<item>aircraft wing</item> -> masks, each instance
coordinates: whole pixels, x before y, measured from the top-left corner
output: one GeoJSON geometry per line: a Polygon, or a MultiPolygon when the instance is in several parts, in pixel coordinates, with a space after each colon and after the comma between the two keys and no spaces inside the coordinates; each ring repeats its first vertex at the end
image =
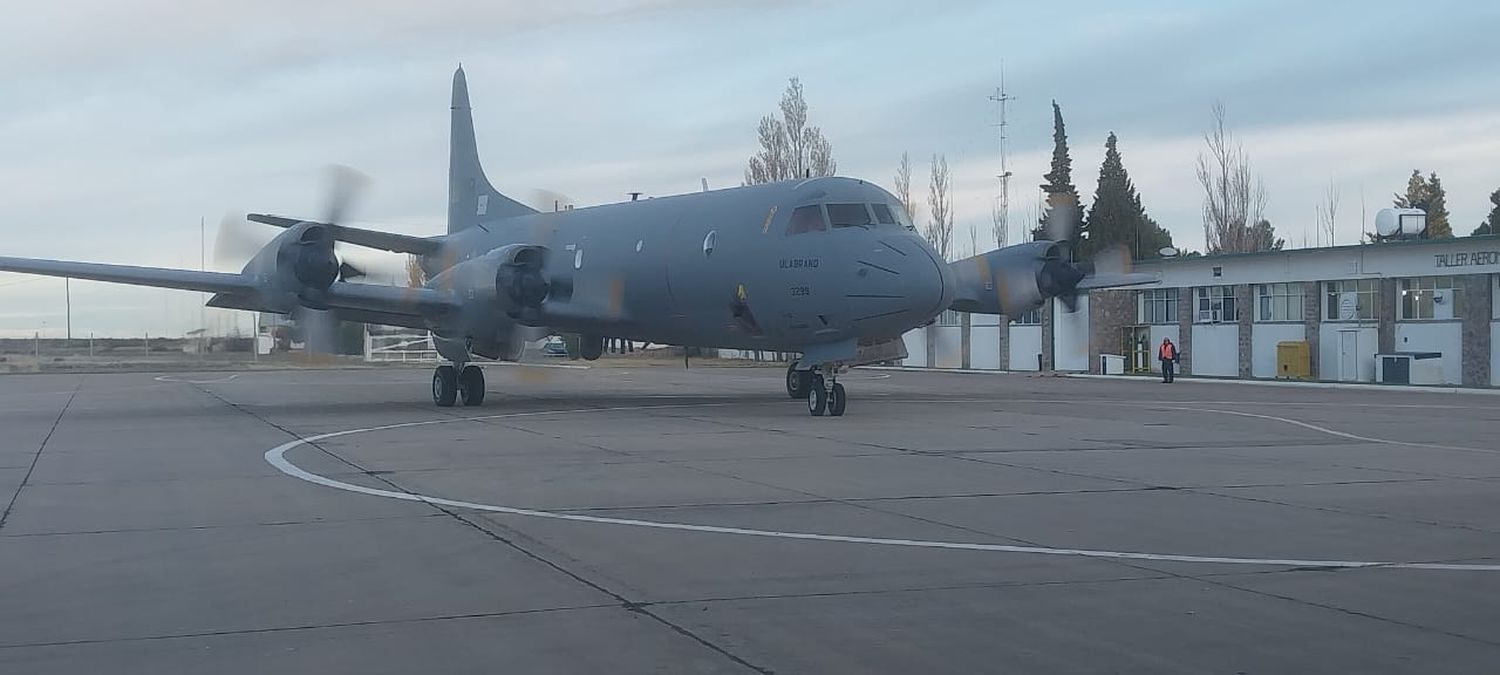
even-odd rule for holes
{"type": "Polygon", "coordinates": [[[391,314],[436,317],[459,310],[460,306],[456,295],[450,292],[429,288],[415,288],[363,283],[338,282],[331,285],[324,297],[324,301],[332,308],[391,314]]]}
{"type": "MultiPolygon", "coordinates": [[[[275,294],[266,294],[271,288],[257,283],[251,275],[151,267],[10,257],[0,257],[0,271],[14,272],[155,287],[215,293],[208,305],[216,307],[285,313],[287,306],[274,300],[275,294]]],[[[414,320],[418,324],[424,319],[437,319],[459,309],[460,305],[454,293],[428,288],[412,288],[363,283],[335,282],[319,298],[321,303],[333,308],[414,320]]],[[[410,325],[411,321],[390,321],[397,325],[410,325]]]]}
{"type": "Polygon", "coordinates": [[[394,252],[428,255],[438,252],[442,243],[436,239],[391,233],[339,225],[266,214],[253,213],[246,216],[248,220],[286,229],[304,222],[310,222],[327,228],[335,240],[366,247],[394,252]]]}
{"type": "Polygon", "coordinates": [[[1112,274],[1092,275],[1085,278],[1076,285],[1079,290],[1090,289],[1098,289],[1137,286],[1157,283],[1160,281],[1156,275],[1145,273],[1124,273],[1122,274],[1112,274]]]}
{"type": "Polygon", "coordinates": [[[0,256],[0,271],[16,272],[49,276],[74,278],[137,285],[219,293],[245,293],[257,289],[253,279],[248,275],[214,272],[94,263],[9,257],[0,256]]]}

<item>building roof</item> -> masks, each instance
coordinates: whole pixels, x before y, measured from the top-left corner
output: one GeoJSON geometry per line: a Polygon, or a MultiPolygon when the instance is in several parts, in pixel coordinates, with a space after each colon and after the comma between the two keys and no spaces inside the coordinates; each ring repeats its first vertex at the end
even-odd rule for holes
{"type": "Polygon", "coordinates": [[[1134,261],[1137,265],[1148,264],[1181,263],[1191,261],[1198,262],[1214,260],[1242,259],[1246,258],[1281,255],[1301,255],[1376,248],[1384,249],[1438,245],[1452,245],[1472,242],[1478,244],[1500,244],[1500,234],[1492,234],[1450,238],[1398,240],[1380,244],[1366,243],[1327,247],[1286,249],[1239,253],[1224,253],[1213,255],[1187,256],[1176,256],[1169,258],[1151,258],[1134,261]]]}

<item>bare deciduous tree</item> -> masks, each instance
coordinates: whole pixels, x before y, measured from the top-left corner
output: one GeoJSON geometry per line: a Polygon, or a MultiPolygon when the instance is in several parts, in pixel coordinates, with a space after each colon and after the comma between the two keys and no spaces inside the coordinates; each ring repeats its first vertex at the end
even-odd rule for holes
{"type": "Polygon", "coordinates": [[[898,170],[895,176],[895,192],[905,211],[909,222],[914,220],[915,208],[911,198],[911,164],[908,152],[903,152],[898,170]]]}
{"type": "Polygon", "coordinates": [[[1008,246],[1008,213],[1000,208],[997,202],[992,208],[992,235],[997,247],[1002,248],[1008,246]]]}
{"type": "Polygon", "coordinates": [[[833,159],[831,145],[818,127],[808,125],[808,108],[799,78],[792,77],[779,105],[781,116],[769,115],[762,117],[757,128],[761,150],[749,160],[745,175],[745,184],[758,184],[811,176],[829,176],[836,172],[836,163],[833,159]]]}
{"type": "Polygon", "coordinates": [[[427,276],[426,271],[422,268],[419,255],[408,255],[405,265],[405,270],[407,278],[406,282],[408,287],[417,288],[424,286],[427,280],[427,276]]]}
{"type": "Polygon", "coordinates": [[[946,157],[934,154],[932,160],[932,165],[928,199],[930,218],[924,235],[944,260],[950,259],[954,219],[952,211],[951,180],[946,157]]]}
{"type": "Polygon", "coordinates": [[[1335,245],[1336,216],[1340,201],[1340,191],[1335,181],[1330,179],[1323,196],[1323,200],[1317,205],[1317,219],[1320,237],[1329,246],[1335,245]]]}
{"type": "Polygon", "coordinates": [[[1225,106],[1217,101],[1213,107],[1211,128],[1204,136],[1206,150],[1198,155],[1196,173],[1205,192],[1203,218],[1206,249],[1211,253],[1232,253],[1265,250],[1258,245],[1266,238],[1252,231],[1261,222],[1266,202],[1264,183],[1254,172],[1241,144],[1227,128],[1225,106]]]}

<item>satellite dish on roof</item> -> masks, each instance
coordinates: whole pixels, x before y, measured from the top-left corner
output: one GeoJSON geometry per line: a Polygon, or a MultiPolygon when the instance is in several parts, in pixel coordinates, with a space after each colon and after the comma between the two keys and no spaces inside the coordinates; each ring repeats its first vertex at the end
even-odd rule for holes
{"type": "Polygon", "coordinates": [[[1175,257],[1180,253],[1175,247],[1167,246],[1158,250],[1158,254],[1162,257],[1175,257]]]}

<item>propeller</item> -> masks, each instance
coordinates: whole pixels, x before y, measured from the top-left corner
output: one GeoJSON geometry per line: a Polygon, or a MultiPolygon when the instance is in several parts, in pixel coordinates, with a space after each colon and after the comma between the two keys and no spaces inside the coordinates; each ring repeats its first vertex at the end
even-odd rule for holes
{"type": "Polygon", "coordinates": [[[1077,205],[1066,201],[1051,206],[1043,223],[1047,238],[1056,244],[1048,249],[1037,275],[1038,288],[1044,295],[1057,297],[1069,313],[1077,311],[1078,284],[1087,276],[1087,272],[1073,262],[1073,248],[1077,234],[1078,212],[1077,205]]]}
{"type": "Polygon", "coordinates": [[[259,226],[253,226],[241,216],[226,212],[221,219],[216,234],[213,256],[215,269],[228,272],[238,272],[275,237],[275,232],[259,226]]]}

